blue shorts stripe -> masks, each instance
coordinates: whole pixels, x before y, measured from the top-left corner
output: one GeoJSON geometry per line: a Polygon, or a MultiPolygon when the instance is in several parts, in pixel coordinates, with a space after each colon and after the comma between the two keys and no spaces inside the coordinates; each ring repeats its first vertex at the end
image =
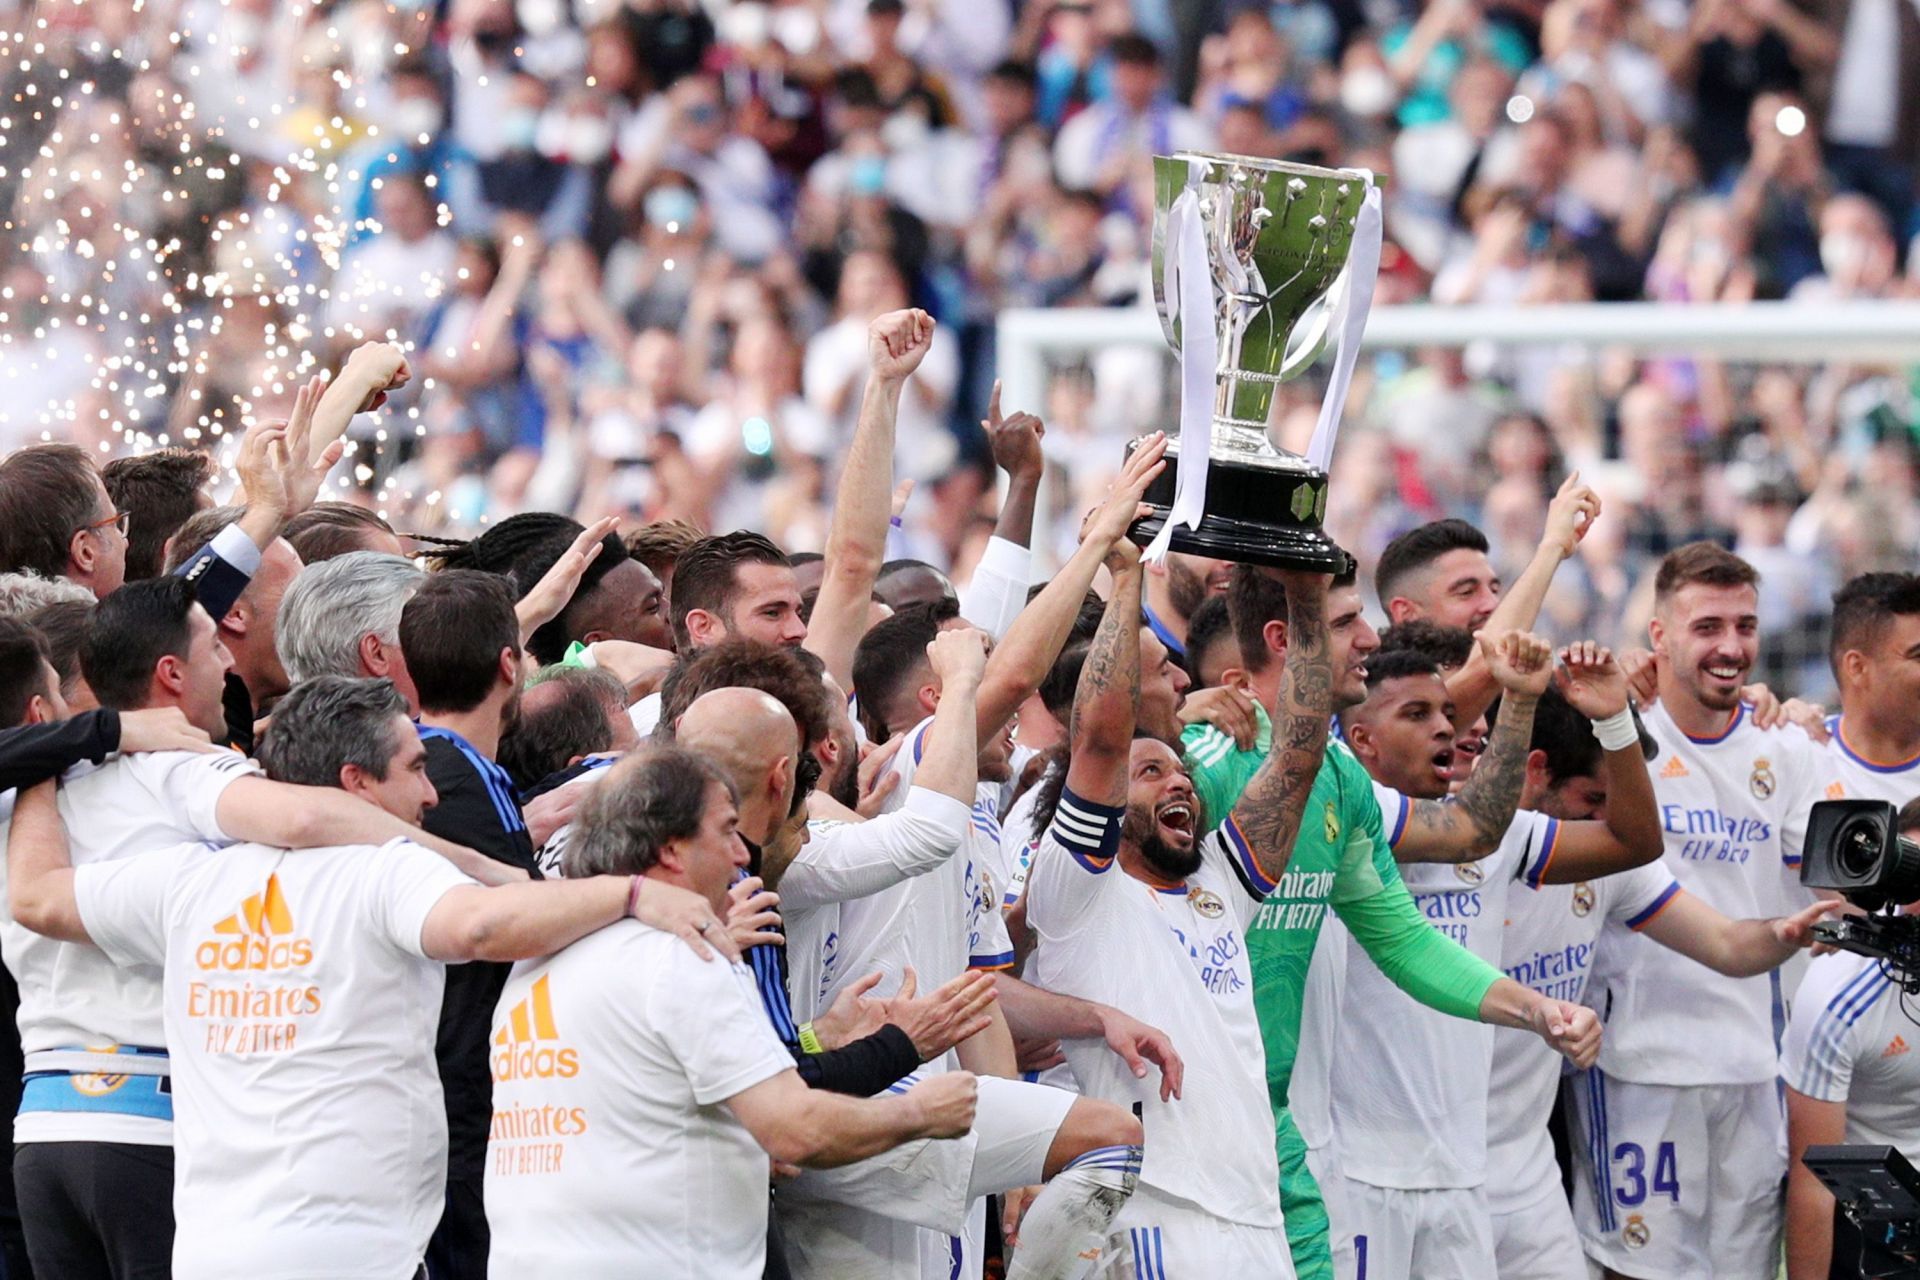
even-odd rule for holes
{"type": "Polygon", "coordinates": [[[1610,1118],[1607,1105],[1605,1076],[1596,1069],[1593,1073],[1596,1087],[1595,1092],[1599,1107],[1601,1142],[1601,1167],[1604,1172],[1604,1186],[1607,1192],[1606,1199],[1605,1227],[1609,1232],[1617,1228],[1617,1214],[1611,1174],[1610,1118]]]}

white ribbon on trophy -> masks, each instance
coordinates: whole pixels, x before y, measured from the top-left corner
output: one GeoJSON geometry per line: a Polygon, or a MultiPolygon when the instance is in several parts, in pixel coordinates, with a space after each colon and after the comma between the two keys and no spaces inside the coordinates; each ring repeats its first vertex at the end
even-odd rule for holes
{"type": "Polygon", "coordinates": [[[1383,222],[1380,191],[1370,172],[1364,171],[1367,191],[1358,215],[1347,266],[1349,281],[1337,304],[1333,324],[1337,337],[1335,362],[1307,453],[1308,462],[1322,470],[1328,470],[1376,284],[1382,246],[1383,222]]]}
{"type": "MultiPolygon", "coordinates": [[[[1169,318],[1205,316],[1206,324],[1180,324],[1180,445],[1174,497],[1166,521],[1142,555],[1149,563],[1164,560],[1176,525],[1198,528],[1204,513],[1218,357],[1214,291],[1199,190],[1210,163],[1190,157],[1186,185],[1168,211],[1165,245],[1166,305],[1169,318]]],[[[1367,187],[1346,264],[1347,282],[1337,301],[1331,326],[1337,338],[1335,361],[1306,457],[1315,468],[1328,469],[1376,285],[1383,235],[1381,193],[1369,171],[1355,171],[1367,187]]]]}
{"type": "Polygon", "coordinates": [[[1207,160],[1189,157],[1186,185],[1168,211],[1164,253],[1166,307],[1170,321],[1180,322],[1180,445],[1174,497],[1166,522],[1142,554],[1148,562],[1164,559],[1176,524],[1196,529],[1203,518],[1218,360],[1215,300],[1205,225],[1200,209],[1200,186],[1211,166],[1207,160]]]}

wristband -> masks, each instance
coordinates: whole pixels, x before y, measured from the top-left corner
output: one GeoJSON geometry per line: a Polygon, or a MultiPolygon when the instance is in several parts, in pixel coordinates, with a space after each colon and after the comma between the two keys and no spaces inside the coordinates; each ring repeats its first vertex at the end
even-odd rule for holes
{"type": "Polygon", "coordinates": [[[895,529],[899,529],[903,527],[903,522],[900,516],[896,515],[890,517],[890,526],[895,529]]]}
{"type": "Polygon", "coordinates": [[[1630,708],[1608,717],[1590,721],[1594,733],[1603,749],[1610,752],[1637,746],[1639,742],[1639,729],[1630,708]]]}
{"type": "Polygon", "coordinates": [[[798,1040],[803,1052],[816,1055],[826,1052],[816,1033],[812,1021],[800,1025],[798,1029],[798,1040]]]}
{"type": "Polygon", "coordinates": [[[627,916],[637,918],[637,905],[646,878],[641,875],[631,875],[630,880],[630,886],[627,898],[625,912],[627,916]]]}

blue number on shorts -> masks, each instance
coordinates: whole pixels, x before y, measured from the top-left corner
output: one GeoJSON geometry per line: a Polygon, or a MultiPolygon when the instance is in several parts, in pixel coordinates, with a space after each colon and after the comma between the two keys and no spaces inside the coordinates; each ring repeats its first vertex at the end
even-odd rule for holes
{"type": "Polygon", "coordinates": [[[1655,1194],[1665,1194],[1676,1204],[1681,1196],[1677,1175],[1677,1162],[1673,1143],[1665,1142],[1660,1145],[1657,1155],[1652,1182],[1652,1189],[1655,1194]]]}
{"type": "Polygon", "coordinates": [[[1355,1235],[1355,1245],[1357,1269],[1357,1280],[1367,1280],[1368,1254],[1368,1237],[1364,1235],[1355,1235]]]}
{"type": "MultiPolygon", "coordinates": [[[[1633,1207],[1641,1204],[1648,1198],[1649,1190],[1645,1174],[1646,1160],[1643,1147],[1634,1143],[1620,1143],[1613,1150],[1613,1160],[1616,1166],[1625,1161],[1627,1166],[1620,1174],[1624,1184],[1614,1191],[1616,1202],[1625,1207],[1633,1207]]],[[[1664,1194],[1677,1203],[1679,1196],[1675,1147],[1672,1142],[1662,1142],[1657,1149],[1651,1189],[1654,1195],[1664,1194]]]]}

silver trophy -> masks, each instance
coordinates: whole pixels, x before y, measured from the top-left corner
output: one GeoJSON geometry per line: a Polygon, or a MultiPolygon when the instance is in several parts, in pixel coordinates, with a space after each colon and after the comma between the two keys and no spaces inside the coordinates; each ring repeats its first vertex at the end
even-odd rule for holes
{"type": "Polygon", "coordinates": [[[1146,546],[1171,522],[1170,549],[1215,558],[1339,572],[1348,559],[1320,528],[1326,512],[1327,461],[1352,365],[1347,339],[1356,347],[1378,260],[1378,201],[1374,177],[1361,170],[1335,170],[1242,156],[1187,154],[1155,158],[1156,214],[1152,247],[1155,303],[1169,342],[1182,358],[1184,412],[1180,444],[1169,448],[1169,465],[1145,495],[1156,510],[1134,527],[1132,537],[1146,546]],[[1268,431],[1276,386],[1305,372],[1343,325],[1348,329],[1315,442],[1305,456],[1277,447],[1268,431]],[[1193,453],[1198,439],[1206,440],[1204,466],[1192,467],[1182,490],[1180,452],[1193,453]],[[1191,311],[1203,304],[1211,333],[1201,335],[1191,311]],[[1211,391],[1211,420],[1196,422],[1211,391]]]}

